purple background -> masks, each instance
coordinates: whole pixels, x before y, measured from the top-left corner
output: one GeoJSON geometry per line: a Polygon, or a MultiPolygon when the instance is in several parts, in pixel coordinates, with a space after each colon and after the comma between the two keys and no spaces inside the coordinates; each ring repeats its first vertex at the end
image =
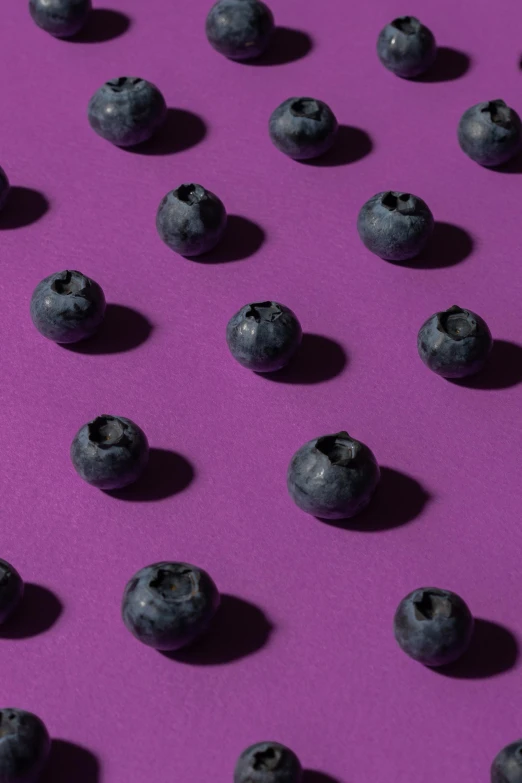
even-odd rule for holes
{"type": "MultiPolygon", "coordinates": [[[[233,63],[213,52],[202,33],[208,1],[115,0],[113,8],[133,18],[129,30],[109,41],[98,40],[105,24],[116,34],[119,17],[102,14],[80,42],[56,41],[32,25],[24,2],[11,2],[1,18],[2,163],[14,186],[44,193],[49,209],[33,191],[16,190],[0,224],[2,252],[2,556],[16,564],[26,580],[49,589],[64,606],[59,618],[52,598],[40,588],[30,589],[24,617],[0,640],[1,702],[35,711],[46,721],[53,736],[84,747],[98,759],[65,744],[57,744],[48,778],[61,783],[142,783],[147,780],[228,781],[243,746],[268,737],[291,745],[307,767],[326,776],[309,775],[306,783],[429,783],[486,781],[492,756],[522,732],[515,636],[520,633],[521,381],[521,206],[518,164],[507,174],[482,169],[463,156],[456,142],[456,123],[468,105],[500,97],[521,110],[519,3],[503,0],[492,9],[473,0],[390,2],[271,0],[277,22],[310,33],[314,48],[300,60],[255,66],[233,63]],[[218,633],[187,662],[173,661],[135,642],[120,620],[121,590],[135,570],[159,559],[183,559],[208,569],[228,596],[218,633]],[[386,470],[380,493],[357,526],[380,528],[372,532],[329,527],[295,509],[285,490],[285,469],[294,450],[314,436],[344,428],[370,446],[386,470]],[[424,668],[400,653],[390,628],[396,604],[408,591],[427,583],[462,593],[475,615],[498,625],[478,625],[483,644],[450,677],[424,668]],[[81,483],[69,463],[69,444],[79,426],[101,412],[128,415],[144,428],[155,451],[149,478],[121,500],[81,483]],[[198,115],[172,114],[173,136],[162,135],[147,155],[117,149],[93,134],[86,120],[86,101],[105,80],[125,74],[142,76],[159,85],[171,107],[198,115]],[[230,358],[224,338],[225,322],[244,302],[276,299],[296,310],[305,331],[336,342],[306,338],[305,354],[284,380],[274,381],[245,371],[230,358]],[[37,335],[28,315],[30,294],[41,277],[65,268],[78,268],[101,283],[112,307],[106,332],[79,352],[56,346],[37,335]],[[426,317],[455,303],[481,313],[500,342],[489,371],[469,388],[444,381],[426,370],[416,354],[416,332],[426,317]],[[410,191],[425,199],[442,227],[418,267],[396,267],[367,253],[356,234],[356,213],[365,200],[385,188],[410,191]],[[209,263],[186,260],[169,251],[155,234],[155,209],[166,191],[186,181],[198,181],[222,197],[236,229],[209,263]],[[330,104],[341,122],[370,134],[373,150],[364,134],[342,131],[350,143],[319,166],[294,163],[272,147],[266,130],[270,111],[289,95],[317,96],[330,104]],[[380,26],[402,12],[417,13],[433,30],[440,44],[467,52],[472,65],[460,79],[437,81],[465,67],[465,58],[450,55],[431,81],[412,83],[395,78],[378,63],[374,47],[380,26]]],[[[297,56],[307,39],[285,33],[282,42],[297,56]]],[[[277,47],[267,62],[287,59],[277,47]]]]}

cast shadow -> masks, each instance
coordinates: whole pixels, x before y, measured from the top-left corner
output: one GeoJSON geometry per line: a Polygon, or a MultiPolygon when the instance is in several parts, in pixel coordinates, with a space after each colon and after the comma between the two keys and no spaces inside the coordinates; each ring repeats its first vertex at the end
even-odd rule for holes
{"type": "Polygon", "coordinates": [[[373,143],[371,138],[366,131],[356,127],[341,124],[338,129],[337,135],[332,148],[320,157],[298,162],[308,165],[319,167],[333,167],[347,165],[358,161],[370,154],[373,148],[373,143]]]}
{"type": "Polygon", "coordinates": [[[0,639],[27,639],[45,633],[56,623],[62,613],[63,607],[61,602],[57,596],[47,588],[37,584],[27,583],[25,586],[24,595],[20,604],[12,615],[0,629],[0,639]]]}
{"type": "Polygon", "coordinates": [[[122,489],[105,491],[109,495],[117,499],[134,502],[148,502],[162,500],[173,496],[185,490],[193,481],[195,474],[194,468],[188,460],[180,454],[166,449],[151,448],[147,467],[141,477],[133,484],[122,489]]]}
{"type": "Polygon", "coordinates": [[[122,12],[110,9],[100,8],[92,9],[82,30],[74,36],[63,40],[75,43],[101,43],[113,40],[121,36],[127,32],[131,25],[132,21],[129,16],[122,12]]]}
{"type": "Polygon", "coordinates": [[[456,662],[436,669],[441,674],[458,679],[486,679],[507,672],[516,666],[519,654],[519,647],[516,638],[507,628],[494,622],[482,619],[475,619],[475,626],[470,646],[464,655],[456,662]]]}
{"type": "Polygon", "coordinates": [[[504,164],[498,166],[492,167],[487,167],[492,171],[499,173],[512,174],[522,174],[522,153],[519,153],[513,158],[504,164]]]}
{"type": "Polygon", "coordinates": [[[451,379],[454,384],[470,388],[486,390],[498,390],[514,387],[522,382],[522,346],[505,340],[495,340],[492,350],[484,369],[475,375],[460,379],[451,379]]]}
{"type": "Polygon", "coordinates": [[[399,266],[423,269],[437,269],[449,267],[459,264],[470,256],[474,248],[474,241],[470,234],[462,228],[450,223],[439,221],[435,221],[433,233],[426,246],[417,257],[409,260],[389,262],[399,266]]]}
{"type": "Polygon", "coordinates": [[[295,357],[288,366],[274,373],[258,373],[265,379],[282,383],[308,385],[324,382],[339,376],[345,368],[348,362],[348,357],[342,345],[333,339],[318,334],[304,333],[301,345],[295,357]]]}
{"type": "Polygon", "coordinates": [[[471,65],[471,59],[465,52],[448,47],[443,46],[438,48],[436,59],[432,66],[423,74],[415,78],[415,81],[432,83],[452,81],[460,78],[466,74],[469,70],[471,65]]]}
{"type": "Polygon", "coordinates": [[[260,650],[268,643],[273,627],[263,611],[253,604],[236,596],[225,594],[221,596],[221,604],[208,632],[190,646],[181,650],[162,654],[171,659],[183,663],[201,666],[227,664],[249,656],[260,650]]]}
{"type": "Polygon", "coordinates": [[[92,752],[83,747],[62,739],[52,739],[49,760],[40,779],[42,783],[72,783],[100,783],[100,765],[98,760],[92,752]]]}
{"type": "Polygon", "coordinates": [[[9,229],[14,229],[26,227],[36,222],[44,216],[49,209],[49,203],[46,197],[39,191],[29,188],[18,186],[12,186],[8,195],[6,203],[0,214],[0,230],[9,229]]]}
{"type": "Polygon", "coordinates": [[[264,230],[255,222],[243,216],[233,214],[228,216],[224,237],[216,247],[203,255],[191,258],[191,260],[202,264],[217,264],[243,260],[252,256],[260,249],[264,242],[266,237],[264,230]]]}
{"type": "Polygon", "coordinates": [[[303,774],[302,783],[339,783],[339,781],[331,776],[325,773],[315,770],[304,769],[303,774]]]}
{"type": "Polygon", "coordinates": [[[162,156],[174,154],[190,149],[203,141],[207,133],[207,126],[201,117],[188,110],[177,108],[168,108],[164,123],[150,139],[135,146],[122,149],[139,154],[162,156]]]}
{"type": "Polygon", "coordinates": [[[154,328],[147,318],[136,310],[127,306],[109,303],[106,308],[104,320],[96,333],[91,338],[75,343],[62,345],[69,351],[84,354],[98,355],[119,353],[132,350],[143,344],[149,337],[154,328]]]}
{"type": "Polygon", "coordinates": [[[251,60],[247,60],[239,61],[243,64],[258,66],[271,66],[282,65],[294,62],[303,58],[308,55],[313,48],[313,42],[310,36],[306,33],[300,30],[284,27],[276,27],[273,33],[271,41],[266,51],[258,57],[251,60]]]}
{"type": "Polygon", "coordinates": [[[374,495],[366,509],[354,517],[346,520],[337,520],[321,519],[321,521],[332,526],[348,530],[363,532],[377,532],[393,529],[410,523],[420,516],[431,497],[421,484],[414,478],[393,468],[381,467],[381,478],[374,495]]]}

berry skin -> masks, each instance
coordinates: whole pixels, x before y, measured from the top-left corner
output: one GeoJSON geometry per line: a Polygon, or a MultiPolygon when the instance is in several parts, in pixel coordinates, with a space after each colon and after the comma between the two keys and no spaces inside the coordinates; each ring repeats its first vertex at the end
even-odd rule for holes
{"type": "Polygon", "coordinates": [[[224,205],[216,195],[197,184],[184,184],[167,194],[160,203],[156,218],[156,225],[160,238],[175,252],[188,257],[200,255],[213,249],[222,238],[227,224],[227,215],[224,205]]]}
{"type": "Polygon", "coordinates": [[[4,207],[8,197],[10,190],[10,184],[7,176],[4,170],[0,166],[0,210],[4,207]]]}
{"type": "Polygon", "coordinates": [[[261,742],[248,747],[239,758],[234,773],[234,783],[302,783],[302,768],[299,760],[295,753],[287,747],[277,742],[261,742]]]}
{"type": "Polygon", "coordinates": [[[58,38],[65,38],[73,36],[82,29],[92,8],[91,0],[29,0],[29,9],[31,17],[38,27],[58,38]]]}
{"type": "Polygon", "coordinates": [[[5,708],[0,710],[0,783],[35,783],[40,779],[40,775],[46,763],[50,749],[50,740],[48,732],[43,722],[34,714],[16,708],[5,708]]]}
{"type": "Polygon", "coordinates": [[[471,640],[474,624],[473,616],[465,602],[455,593],[445,590],[427,587],[415,590],[404,598],[399,605],[394,618],[394,632],[396,640],[403,651],[413,659],[427,666],[434,667],[452,663],[462,656],[467,649],[471,640]]]}
{"type": "Polygon", "coordinates": [[[419,355],[426,366],[434,372],[446,378],[462,378],[476,373],[484,367],[493,345],[491,333],[485,321],[474,312],[454,306],[445,311],[436,313],[424,323],[419,332],[417,342],[419,355]]]}
{"type": "Polygon", "coordinates": [[[5,560],[0,559],[0,624],[4,623],[19,605],[24,593],[24,583],[20,575],[16,569],[5,560]]]}
{"type": "Polygon", "coordinates": [[[33,293],[30,306],[31,317],[35,326],[44,337],[61,344],[74,343],[92,336],[98,329],[104,318],[106,305],[104,293],[98,284],[78,271],[67,270],[49,276],[40,282],[33,293]]]}
{"type": "Polygon", "coordinates": [[[336,117],[328,105],[319,100],[305,97],[294,97],[286,100],[275,109],[269,120],[269,134],[274,145],[283,153],[296,160],[303,160],[315,158],[321,156],[331,148],[335,140],[338,128],[336,117]]]}
{"type": "Polygon", "coordinates": [[[458,139],[461,149],[474,161],[485,167],[502,165],[515,156],[522,148],[522,125],[519,115],[501,99],[477,104],[468,109],[461,117],[458,128],[458,139]]]}
{"type": "Polygon", "coordinates": [[[385,67],[396,75],[405,78],[411,78],[421,75],[434,63],[437,53],[437,45],[432,32],[414,17],[406,16],[397,18],[385,26],[379,35],[377,43],[377,51],[380,61],[385,67]]]}
{"type": "Polygon", "coordinates": [[[102,415],[80,428],[71,445],[71,459],[74,467],[80,477],[90,484],[102,490],[120,489],[136,481],[143,472],[149,460],[149,448],[147,438],[141,428],[129,419],[107,415],[102,415]]]}
{"type": "Polygon", "coordinates": [[[298,350],[302,337],[301,326],[296,316],[289,308],[275,302],[267,301],[245,305],[228,322],[226,333],[227,344],[232,355],[241,365],[256,372],[266,373],[278,370],[288,364],[298,350]]]}
{"type": "Polygon", "coordinates": [[[125,587],[122,604],[122,618],[127,629],[141,642],[158,650],[167,651],[174,651],[188,645],[206,631],[220,604],[220,596],[216,586],[210,576],[203,570],[185,563],[161,562],[146,567],[137,572],[125,587]]]}
{"type": "Polygon", "coordinates": [[[407,193],[387,191],[376,194],[364,204],[359,213],[357,223],[358,233],[363,243],[370,251],[386,260],[395,261],[403,261],[411,259],[419,254],[430,238],[434,227],[433,215],[425,202],[418,197],[407,193]]]}
{"type": "Polygon", "coordinates": [[[246,60],[256,58],[265,51],[271,39],[274,27],[274,18],[270,9],[261,0],[219,0],[211,9],[206,20],[206,31],[207,39],[215,50],[227,57],[234,60],[246,60]]]}
{"type": "Polygon", "coordinates": [[[519,740],[504,747],[496,756],[491,767],[491,783],[522,783],[522,740],[519,740]]]}
{"type": "Polygon", "coordinates": [[[293,456],[288,469],[287,484],[289,492],[294,501],[303,511],[323,519],[346,519],[354,516],[367,506],[380,479],[380,471],[374,455],[366,445],[350,437],[347,432],[343,431],[336,434],[324,436],[310,441],[300,448],[293,456]]]}
{"type": "Polygon", "coordinates": [[[156,86],[146,80],[135,77],[120,77],[107,82],[91,97],[88,107],[88,119],[91,126],[98,135],[117,146],[124,147],[134,146],[149,139],[163,123],[166,117],[167,110],[164,97],[156,86]]]}

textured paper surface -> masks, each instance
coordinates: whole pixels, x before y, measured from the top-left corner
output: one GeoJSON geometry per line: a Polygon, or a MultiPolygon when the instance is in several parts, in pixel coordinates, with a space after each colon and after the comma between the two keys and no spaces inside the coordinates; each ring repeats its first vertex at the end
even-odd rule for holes
{"type": "MultiPolygon", "coordinates": [[[[14,191],[26,217],[2,218],[1,491],[3,514],[0,555],[15,563],[27,581],[48,588],[64,606],[51,628],[52,601],[36,588],[30,591],[35,617],[0,641],[1,703],[31,709],[43,717],[54,737],[83,746],[97,761],[64,744],[55,761],[54,782],[139,783],[149,780],[230,782],[236,757],[249,742],[275,738],[295,748],[305,766],[332,777],[310,777],[307,783],[440,783],[470,783],[488,778],[489,763],[499,748],[520,735],[520,677],[508,632],[481,625],[491,651],[452,678],[417,666],[398,650],[390,630],[394,609],[405,593],[427,583],[460,592],[477,616],[520,634],[521,454],[520,422],[522,361],[521,174],[486,171],[465,158],[456,141],[457,120],[468,105],[500,97],[521,111],[519,5],[511,0],[494,5],[434,0],[413,3],[271,0],[278,24],[310,33],[314,46],[306,57],[277,65],[244,65],[226,61],[208,46],[203,31],[207,2],[115,0],[113,8],[133,18],[129,31],[109,42],[57,42],[33,26],[23,2],[8,3],[0,30],[3,65],[1,160],[14,186],[42,192],[50,204],[44,216],[35,195],[14,191]],[[208,569],[227,598],[219,638],[191,661],[173,661],[138,644],[120,623],[122,587],[137,568],[160,559],[183,559],[208,569]],[[284,473],[293,451],[313,436],[344,428],[371,446],[385,470],[382,493],[362,523],[388,529],[367,532],[329,527],[298,511],[287,496],[284,473]],[[179,134],[167,156],[119,150],[94,135],[86,120],[86,101],[105,80],[125,74],[145,77],[160,86],[170,107],[200,116],[208,131],[197,145],[199,122],[178,112],[179,134]],[[306,338],[316,355],[311,370],[301,363],[283,383],[248,373],[229,357],[224,338],[226,321],[243,303],[272,297],[295,309],[306,332],[340,343],[349,359],[342,373],[336,346],[306,338]],[[79,426],[102,411],[128,416],[144,427],[155,450],[153,477],[126,499],[108,496],[82,483],[70,466],[68,445],[79,426]],[[77,268],[101,283],[112,306],[109,329],[95,345],[77,352],[53,345],[37,335],[28,315],[30,294],[41,277],[65,268],[77,268]],[[273,149],[266,130],[269,114],[284,98],[303,93],[328,101],[343,124],[359,128],[372,138],[372,152],[346,165],[300,165],[273,149]],[[393,266],[367,253],[355,232],[357,211],[366,199],[386,188],[410,191],[426,199],[437,220],[451,225],[421,268],[393,266]],[[416,354],[416,332],[426,317],[455,303],[481,313],[501,343],[494,367],[476,389],[445,382],[426,370],[416,354]],[[155,209],[167,190],[195,180],[220,195],[243,238],[229,240],[211,264],[185,260],[170,252],[155,234],[155,209]],[[402,12],[416,13],[433,30],[440,45],[466,52],[473,62],[460,79],[412,83],[395,78],[376,60],[375,41],[381,25],[402,12]],[[146,325],[122,307],[140,312],[154,327],[146,340],[146,325]],[[327,374],[318,359],[326,352],[334,364],[327,374]]],[[[350,160],[369,145],[360,133],[350,160]]]]}

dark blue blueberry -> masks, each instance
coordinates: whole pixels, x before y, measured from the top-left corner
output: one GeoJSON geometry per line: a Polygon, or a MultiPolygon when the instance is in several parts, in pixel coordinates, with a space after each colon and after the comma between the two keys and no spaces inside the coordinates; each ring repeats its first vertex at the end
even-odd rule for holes
{"type": "Polygon", "coordinates": [[[163,123],[166,117],[167,110],[164,97],[156,86],[144,79],[133,77],[121,77],[107,82],[91,97],[88,107],[88,120],[94,131],[103,138],[120,147],[134,146],[149,139],[163,123]]]}
{"type": "Polygon", "coordinates": [[[286,100],[275,109],[269,120],[269,131],[272,142],[279,150],[295,160],[303,160],[315,158],[327,152],[334,143],[338,128],[338,124],[334,114],[327,104],[319,100],[305,97],[294,97],[286,100]]]}
{"type": "Polygon", "coordinates": [[[484,166],[495,166],[505,163],[516,155],[522,148],[522,125],[519,115],[501,99],[477,104],[468,109],[461,117],[458,128],[458,139],[461,149],[474,161],[484,166]]]}
{"type": "Polygon", "coordinates": [[[432,32],[415,17],[407,16],[394,19],[390,24],[385,26],[379,35],[377,43],[377,53],[382,64],[393,73],[404,78],[412,78],[425,72],[434,63],[437,53],[436,42],[432,32]]]}
{"type": "Polygon", "coordinates": [[[40,779],[40,775],[46,763],[50,749],[50,737],[44,724],[35,714],[14,708],[5,708],[0,710],[0,783],[35,783],[40,779]]]}
{"type": "Polygon", "coordinates": [[[127,584],[124,592],[122,604],[122,615],[125,626],[141,642],[158,650],[173,651],[188,645],[206,631],[220,604],[220,597],[217,587],[209,575],[203,570],[187,563],[161,562],[140,569],[127,584]]]}
{"type": "Polygon", "coordinates": [[[33,293],[30,307],[31,317],[35,326],[43,336],[58,343],[74,343],[89,337],[96,332],[103,320],[106,306],[104,294],[100,286],[92,280],[77,271],[67,270],[49,276],[40,282],[33,293]]]}
{"type": "Polygon", "coordinates": [[[358,233],[365,246],[372,252],[384,259],[392,261],[403,261],[416,257],[424,247],[432,234],[434,226],[433,215],[425,202],[412,194],[388,191],[379,193],[365,203],[359,212],[357,224],[358,233]]]}
{"type": "Polygon", "coordinates": [[[301,326],[295,314],[286,306],[270,301],[244,305],[230,320],[227,325],[226,336],[228,346],[233,357],[242,365],[251,370],[264,373],[276,371],[287,365],[298,349],[302,338],[301,326]]]}
{"type": "Polygon", "coordinates": [[[10,191],[10,184],[7,176],[4,170],[0,166],[0,208],[1,210],[4,206],[10,191]]]}
{"type": "Polygon", "coordinates": [[[461,378],[474,374],[483,368],[492,349],[493,341],[489,328],[483,319],[471,311],[454,306],[445,311],[436,313],[424,323],[419,332],[417,342],[419,355],[426,366],[439,375],[446,378],[461,378]]]}
{"type": "Polygon", "coordinates": [[[288,469],[287,484],[289,492],[295,503],[305,512],[324,519],[343,519],[352,517],[367,506],[380,479],[380,471],[374,455],[366,445],[350,437],[347,432],[343,431],[336,434],[324,436],[310,441],[300,448],[293,456],[288,469]]]}
{"type": "Polygon", "coordinates": [[[197,184],[184,184],[169,193],[161,200],[156,217],[156,226],[161,239],[173,250],[187,257],[200,255],[214,248],[223,236],[227,222],[227,215],[224,205],[216,195],[197,184]]]}
{"type": "Polygon", "coordinates": [[[291,749],[277,742],[260,742],[249,747],[242,753],[237,762],[234,774],[234,783],[302,783],[302,769],[299,759],[291,749]]]}
{"type": "Polygon", "coordinates": [[[504,747],[496,756],[491,767],[491,783],[522,783],[522,740],[519,740],[504,747]]]}
{"type": "Polygon", "coordinates": [[[84,25],[92,7],[91,0],[29,0],[29,8],[32,19],[42,29],[54,36],[60,38],[64,38],[72,36],[79,32],[84,25]]]}
{"type": "Polygon", "coordinates": [[[5,622],[17,607],[22,599],[24,591],[24,583],[20,575],[16,569],[5,560],[0,559],[0,624],[5,622]]]}
{"type": "Polygon", "coordinates": [[[127,418],[106,415],[102,415],[80,428],[71,445],[71,458],[74,466],[80,477],[93,486],[105,490],[109,490],[122,488],[136,481],[143,472],[149,460],[149,448],[147,439],[141,428],[127,418]]]}
{"type": "Polygon", "coordinates": [[[415,660],[427,666],[436,667],[451,663],[460,658],[467,649],[471,640],[474,624],[473,616],[465,602],[454,592],[428,587],[415,590],[401,601],[394,617],[394,631],[396,640],[404,652],[415,660]]]}
{"type": "Polygon", "coordinates": [[[206,35],[213,48],[230,59],[239,60],[245,60],[257,57],[266,49],[270,41],[274,27],[274,19],[271,11],[261,0],[219,0],[211,9],[206,20],[206,35]]]}

